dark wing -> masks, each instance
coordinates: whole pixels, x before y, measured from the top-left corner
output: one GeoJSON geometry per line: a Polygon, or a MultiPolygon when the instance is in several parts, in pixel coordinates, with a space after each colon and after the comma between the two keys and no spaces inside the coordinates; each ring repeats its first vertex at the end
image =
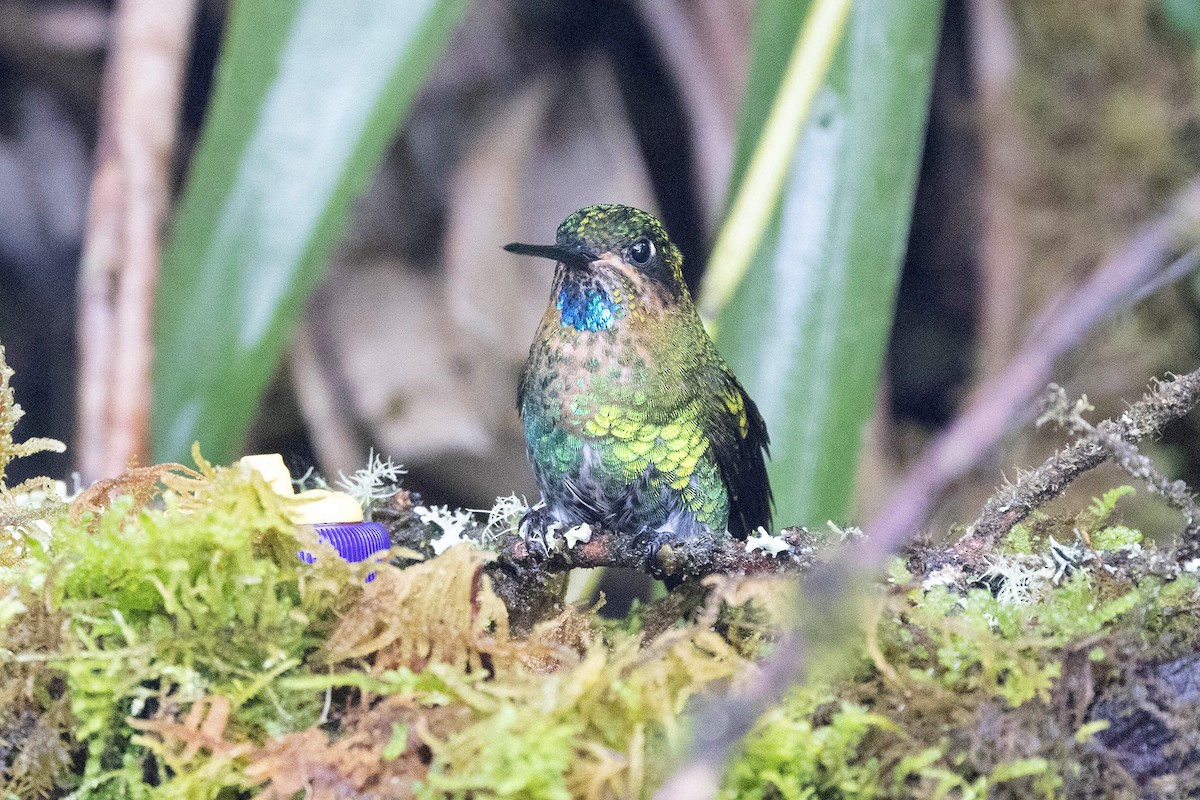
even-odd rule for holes
{"type": "Polygon", "coordinates": [[[524,414],[523,408],[523,404],[529,370],[528,363],[524,369],[523,369],[518,382],[516,398],[516,408],[523,418],[524,414]]]}
{"type": "Polygon", "coordinates": [[[769,453],[769,438],[764,421],[755,404],[735,377],[726,370],[723,379],[725,387],[720,404],[711,411],[706,429],[721,476],[729,494],[730,507],[728,527],[731,533],[741,539],[760,526],[771,530],[773,498],[765,465],[765,458],[769,453]],[[746,421],[743,428],[742,413],[746,421]]]}

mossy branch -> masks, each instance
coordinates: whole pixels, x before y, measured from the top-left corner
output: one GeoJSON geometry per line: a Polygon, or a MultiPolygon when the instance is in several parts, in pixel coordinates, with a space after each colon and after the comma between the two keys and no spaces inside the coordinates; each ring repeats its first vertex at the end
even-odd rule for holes
{"type": "Polygon", "coordinates": [[[743,541],[726,536],[677,542],[651,553],[646,539],[582,525],[575,535],[559,532],[542,535],[546,540],[529,540],[512,530],[500,533],[471,521],[470,515],[443,514],[442,522],[425,522],[431,515],[414,508],[410,494],[401,490],[388,506],[377,510],[374,518],[388,528],[396,552],[403,553],[393,563],[403,566],[438,555],[449,542],[469,541],[496,555],[484,568],[507,606],[515,629],[522,630],[552,615],[561,604],[565,576],[570,570],[611,567],[644,571],[674,587],[697,584],[710,575],[749,576],[804,572],[833,552],[835,543],[850,532],[816,533],[801,527],[788,528],[773,536],[761,532],[743,541]]]}
{"type": "Polygon", "coordinates": [[[682,582],[701,578],[711,574],[756,574],[805,569],[814,563],[818,538],[804,528],[785,528],[780,537],[785,545],[777,554],[748,548],[747,542],[725,536],[715,539],[699,539],[662,547],[657,553],[647,554],[644,544],[638,538],[603,530],[594,533],[589,540],[566,548],[549,550],[530,545],[519,537],[512,537],[500,550],[500,557],[522,568],[554,572],[562,572],[577,568],[610,567],[644,569],[657,577],[673,582],[682,582]]]}
{"type": "Polygon", "coordinates": [[[776,536],[761,531],[742,541],[726,535],[712,538],[704,537],[670,543],[651,553],[649,539],[584,525],[568,530],[544,531],[529,540],[516,532],[515,526],[501,533],[478,523],[467,513],[453,514],[448,511],[439,519],[422,507],[415,508],[410,493],[400,490],[386,507],[375,510],[375,519],[388,527],[394,545],[427,558],[440,553],[449,541],[470,541],[482,548],[494,552],[507,569],[533,580],[534,573],[557,574],[576,569],[610,567],[642,570],[669,583],[678,584],[698,580],[712,574],[750,575],[807,570],[838,541],[858,534],[856,529],[826,533],[814,532],[799,526],[784,529],[776,536]],[[448,526],[454,535],[448,539],[448,526]]]}

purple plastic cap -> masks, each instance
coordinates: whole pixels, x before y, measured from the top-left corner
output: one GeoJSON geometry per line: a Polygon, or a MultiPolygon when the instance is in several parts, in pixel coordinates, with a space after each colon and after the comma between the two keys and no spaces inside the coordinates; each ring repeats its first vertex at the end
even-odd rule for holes
{"type": "MultiPolygon", "coordinates": [[[[339,523],[317,524],[312,526],[321,540],[330,544],[344,560],[353,563],[361,562],[391,547],[390,535],[382,524],[374,522],[360,522],[358,523],[339,523]]],[[[306,551],[302,551],[297,554],[304,563],[313,564],[317,559],[315,554],[306,551]]],[[[366,583],[374,580],[376,573],[372,572],[366,578],[366,583]]]]}

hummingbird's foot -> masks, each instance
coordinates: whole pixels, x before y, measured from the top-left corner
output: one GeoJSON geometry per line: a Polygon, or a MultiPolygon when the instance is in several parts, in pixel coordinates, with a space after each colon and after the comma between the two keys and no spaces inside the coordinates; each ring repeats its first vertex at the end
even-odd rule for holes
{"type": "Polygon", "coordinates": [[[686,537],[674,530],[654,529],[645,529],[639,534],[636,540],[643,558],[646,571],[654,577],[661,579],[664,573],[670,571],[671,554],[680,548],[686,542],[686,537]]]}
{"type": "Polygon", "coordinates": [[[656,529],[646,529],[640,535],[640,544],[644,543],[646,571],[652,576],[666,582],[670,588],[689,567],[703,551],[711,550],[718,537],[704,524],[692,524],[680,526],[665,525],[656,529]]]}
{"type": "Polygon", "coordinates": [[[564,526],[546,506],[540,504],[528,509],[522,517],[517,530],[531,553],[543,557],[547,556],[555,535],[564,526]]]}

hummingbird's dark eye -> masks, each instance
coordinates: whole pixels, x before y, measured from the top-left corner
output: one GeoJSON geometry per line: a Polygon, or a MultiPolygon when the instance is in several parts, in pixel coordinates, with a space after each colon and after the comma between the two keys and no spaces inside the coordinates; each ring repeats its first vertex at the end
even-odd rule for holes
{"type": "Polygon", "coordinates": [[[645,265],[654,257],[655,251],[653,243],[649,239],[643,238],[633,243],[629,249],[629,258],[636,264],[641,265],[645,265]]]}

